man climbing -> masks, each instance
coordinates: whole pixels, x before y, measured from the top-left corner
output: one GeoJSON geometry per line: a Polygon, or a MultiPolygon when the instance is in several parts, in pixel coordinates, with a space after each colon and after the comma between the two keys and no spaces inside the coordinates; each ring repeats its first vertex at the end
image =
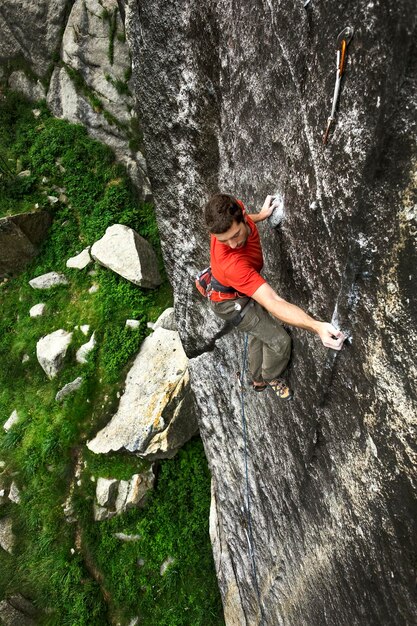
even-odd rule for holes
{"type": "Polygon", "coordinates": [[[268,218],[275,209],[274,196],[267,196],[259,214],[248,215],[242,202],[230,195],[218,194],[209,199],[204,211],[206,224],[211,234],[211,246],[210,250],[212,278],[210,298],[211,305],[216,315],[223,319],[232,321],[239,331],[248,333],[249,370],[255,391],[262,391],[269,385],[281,399],[290,399],[293,394],[287,383],[280,376],[288,365],[291,349],[291,339],[280,322],[317,333],[325,347],[341,350],[345,336],[330,324],[316,320],[297,306],[286,301],[278,295],[260,274],[263,266],[263,257],[260,239],[256,224],[268,218]]]}

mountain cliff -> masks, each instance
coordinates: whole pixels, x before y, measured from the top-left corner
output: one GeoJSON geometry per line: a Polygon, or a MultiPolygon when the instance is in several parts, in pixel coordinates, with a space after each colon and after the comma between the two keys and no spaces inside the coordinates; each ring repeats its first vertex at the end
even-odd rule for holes
{"type": "MultiPolygon", "coordinates": [[[[114,83],[120,81],[131,120],[140,120],[150,183],[155,201],[166,268],[174,289],[177,322],[190,363],[192,383],[198,406],[200,430],[212,475],[212,539],[227,625],[404,626],[415,622],[416,489],[415,464],[416,365],[416,236],[416,16],[414,2],[337,2],[261,0],[247,1],[140,0],[55,3],[62,18],[47,19],[46,2],[39,2],[46,55],[55,52],[72,6],[72,20],[66,25],[75,31],[96,17],[123,58],[124,42],[109,27],[123,20],[134,73],[108,75],[104,98],[91,56],[83,63],[82,45],[75,55],[71,29],[64,40],[59,71],[56,67],[48,84],[47,62],[30,53],[29,42],[5,9],[21,6],[10,0],[0,10],[0,26],[7,36],[0,47],[0,62],[9,59],[4,75],[11,85],[18,57],[30,79],[42,78],[42,89],[56,114],[86,123],[93,135],[118,135],[117,147],[138,165],[147,197],[147,172],[138,148],[134,130],[121,115],[113,112],[114,83]],[[283,405],[270,394],[241,393],[234,376],[243,364],[243,337],[220,324],[194,288],[194,274],[208,264],[208,240],[201,209],[211,194],[219,190],[237,195],[255,213],[269,192],[283,196],[285,217],[280,228],[260,224],[265,260],[264,276],[280,295],[323,320],[332,320],[350,336],[340,355],[326,351],[314,335],[292,328],[293,350],[289,374],[295,397],[283,405]],[[323,136],[332,107],[338,34],[348,25],[355,31],[349,44],[336,117],[325,146],[323,136]],[[243,407],[247,434],[241,424],[243,407]]],[[[114,65],[106,42],[106,64],[114,65]]]]}
{"type": "Polygon", "coordinates": [[[416,57],[412,44],[416,18],[412,1],[385,5],[375,2],[232,2],[154,1],[144,4],[130,0],[126,7],[126,28],[133,59],[135,89],[143,122],[146,153],[166,265],[174,287],[176,311],[183,342],[191,359],[193,386],[200,409],[200,428],[213,478],[213,540],[227,623],[249,625],[412,624],[416,606],[414,578],[415,448],[413,441],[416,395],[414,363],[416,308],[415,107],[416,57]],[[251,211],[258,211],[267,193],[279,193],[284,197],[285,217],[280,229],[260,225],[265,257],[264,275],[279,294],[319,318],[336,323],[351,336],[340,355],[327,353],[316,337],[292,328],[293,350],[289,376],[296,395],[291,403],[281,404],[271,395],[244,393],[247,428],[248,473],[252,539],[248,530],[240,393],[234,373],[242,367],[243,337],[224,330],[193,287],[193,275],[208,263],[208,239],[201,210],[209,195],[219,190],[239,196],[251,211]],[[331,108],[335,76],[337,36],[347,25],[353,28],[336,120],[325,146],[322,140],[331,108]]]}

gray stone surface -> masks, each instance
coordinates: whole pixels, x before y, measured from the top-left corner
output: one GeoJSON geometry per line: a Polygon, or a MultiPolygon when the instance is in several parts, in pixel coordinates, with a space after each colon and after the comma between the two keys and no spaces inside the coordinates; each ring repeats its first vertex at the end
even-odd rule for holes
{"type": "Polygon", "coordinates": [[[5,626],[33,626],[37,623],[35,618],[38,613],[32,603],[20,594],[15,594],[10,596],[0,602],[0,617],[1,623],[5,626]]]}
{"type": "Polygon", "coordinates": [[[384,5],[374,2],[341,4],[330,2],[243,3],[150,0],[126,5],[126,30],[132,51],[136,94],[140,103],[146,150],[166,268],[172,285],[179,329],[190,363],[192,385],[198,400],[200,429],[214,481],[222,551],[217,563],[223,600],[235,606],[227,625],[254,626],[260,623],[260,610],[253,580],[244,506],[245,481],[240,399],[234,373],[242,367],[243,338],[226,332],[194,288],[193,277],[209,261],[208,238],[202,219],[202,208],[211,193],[220,190],[238,195],[252,212],[259,210],[266,195],[280,193],[285,199],[285,217],[279,229],[260,224],[265,260],[264,274],[278,293],[321,319],[332,319],[352,335],[352,341],[339,355],[327,354],[315,336],[292,328],[293,354],[289,377],[296,394],[292,403],[281,404],[270,394],[246,393],[249,485],[258,581],[266,624],[292,626],[333,626],[337,624],[399,626],[414,623],[417,609],[413,560],[417,551],[415,462],[416,368],[416,237],[415,186],[416,104],[415,3],[409,0],[384,5]],[[334,88],[337,34],[349,24],[356,28],[348,53],[336,121],[326,146],[322,142],[334,88]]]}
{"type": "Polygon", "coordinates": [[[68,259],[66,265],[68,268],[83,269],[92,263],[92,259],[89,253],[90,247],[87,247],[81,252],[77,255],[68,259]]]}
{"type": "Polygon", "coordinates": [[[119,481],[115,479],[108,479],[99,477],[97,481],[96,488],[96,499],[99,506],[108,508],[113,507],[118,491],[119,481]]]}
{"type": "Polygon", "coordinates": [[[30,317],[38,317],[43,315],[45,311],[46,307],[46,303],[39,303],[33,306],[32,306],[29,312],[30,317]]]}
{"type": "Polygon", "coordinates": [[[39,211],[0,218],[0,279],[6,276],[14,276],[23,270],[26,266],[36,255],[38,251],[39,245],[46,236],[51,222],[51,216],[45,211],[39,211]]]}
{"type": "Polygon", "coordinates": [[[38,361],[44,371],[50,379],[54,378],[62,368],[64,359],[69,345],[72,339],[72,334],[62,329],[60,329],[43,337],[37,342],[36,349],[36,353],[38,361]]]}
{"type": "Polygon", "coordinates": [[[15,60],[23,61],[29,67],[31,71],[39,77],[44,77],[49,70],[52,56],[59,46],[61,31],[67,4],[66,0],[39,0],[35,3],[30,0],[2,0],[0,8],[0,64],[15,60]]]}
{"type": "Polygon", "coordinates": [[[150,459],[172,457],[178,450],[196,431],[197,426],[194,412],[193,401],[189,386],[188,367],[188,360],[182,348],[178,333],[159,328],[144,341],[132,367],[127,375],[124,393],[120,401],[117,412],[109,423],[87,445],[94,453],[104,453],[114,450],[128,450],[150,459]]]}
{"type": "Polygon", "coordinates": [[[89,353],[94,349],[96,344],[95,333],[92,333],[90,340],[79,348],[76,353],[76,362],[83,364],[87,362],[89,353]]]}
{"type": "Polygon", "coordinates": [[[10,487],[8,496],[9,500],[16,504],[19,504],[21,499],[20,495],[20,491],[15,481],[12,481],[10,487]]]}
{"type": "Polygon", "coordinates": [[[67,279],[65,275],[61,273],[55,272],[50,272],[34,278],[29,281],[30,286],[35,289],[49,289],[52,287],[69,284],[67,279]]]}
{"type": "Polygon", "coordinates": [[[12,553],[15,543],[15,536],[13,532],[13,524],[11,516],[7,516],[0,518],[0,547],[8,553],[12,553]]]}
{"type": "Polygon", "coordinates": [[[61,402],[69,395],[73,393],[81,387],[83,380],[82,376],[77,378],[70,382],[65,385],[56,393],[55,399],[57,402],[61,402]]]}
{"type": "Polygon", "coordinates": [[[4,424],[3,427],[6,432],[10,430],[19,420],[19,416],[16,409],[15,408],[9,417],[4,424]]]}
{"type": "Polygon", "coordinates": [[[162,313],[153,325],[153,329],[155,330],[160,327],[167,330],[178,331],[178,330],[175,318],[175,312],[173,307],[169,307],[162,313]]]}
{"type": "Polygon", "coordinates": [[[161,282],[156,255],[149,243],[132,229],[124,225],[116,224],[106,229],[105,235],[99,240],[94,243],[91,249],[91,255],[96,261],[132,282],[142,287],[151,288],[157,287],[161,282]]]}

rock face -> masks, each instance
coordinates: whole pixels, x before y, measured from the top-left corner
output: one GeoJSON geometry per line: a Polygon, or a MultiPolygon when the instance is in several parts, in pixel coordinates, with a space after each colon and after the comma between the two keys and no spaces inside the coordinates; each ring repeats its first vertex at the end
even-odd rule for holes
{"type": "Polygon", "coordinates": [[[62,26],[68,4],[67,0],[40,0],[35,3],[30,0],[3,0],[0,9],[0,64],[5,62],[18,61],[30,67],[37,76],[42,77],[47,74],[52,56],[58,50],[62,26]]]}
{"type": "Polygon", "coordinates": [[[6,276],[13,276],[22,270],[37,254],[39,245],[46,236],[47,232],[52,220],[50,215],[45,211],[40,211],[5,217],[0,219],[0,279],[6,276]]]}
{"type": "Polygon", "coordinates": [[[160,328],[145,339],[126,380],[126,390],[120,401],[118,411],[107,426],[98,433],[94,439],[87,444],[90,450],[96,453],[103,453],[125,449],[152,460],[158,458],[172,458],[181,446],[196,433],[197,427],[192,396],[190,392],[188,370],[188,360],[182,348],[178,333],[160,328]]]}
{"type": "Polygon", "coordinates": [[[397,626],[414,622],[417,609],[413,563],[416,547],[415,449],[416,379],[416,275],[415,142],[416,57],[410,46],[415,39],[416,15],[414,1],[404,0],[394,4],[325,2],[244,3],[152,0],[146,3],[129,2],[126,8],[126,29],[133,56],[135,88],[145,131],[145,143],[166,267],[174,288],[177,321],[190,364],[193,389],[197,397],[201,433],[213,477],[217,516],[214,538],[223,548],[217,566],[225,606],[231,607],[227,625],[254,626],[261,622],[273,626],[319,626],[341,624],[397,626]],[[315,336],[292,328],[293,352],[290,379],[296,395],[291,403],[281,404],[271,395],[246,393],[249,487],[255,559],[260,601],[254,584],[244,508],[245,481],[240,400],[234,374],[241,366],[243,338],[227,331],[212,315],[192,285],[195,272],[208,264],[208,241],[200,207],[218,189],[238,195],[252,212],[258,210],[268,192],[283,196],[283,222],[277,230],[261,223],[266,277],[279,294],[321,319],[332,320],[351,333],[352,341],[339,355],[327,354],[315,336]],[[336,121],[325,147],[322,141],[333,96],[337,34],[348,24],[356,29],[349,47],[336,121]]]}
{"type": "Polygon", "coordinates": [[[153,288],[158,286],[161,282],[156,256],[149,243],[132,229],[124,225],[116,224],[107,229],[105,234],[101,239],[94,243],[91,249],[91,255],[96,261],[132,282],[142,287],[153,288]]]}

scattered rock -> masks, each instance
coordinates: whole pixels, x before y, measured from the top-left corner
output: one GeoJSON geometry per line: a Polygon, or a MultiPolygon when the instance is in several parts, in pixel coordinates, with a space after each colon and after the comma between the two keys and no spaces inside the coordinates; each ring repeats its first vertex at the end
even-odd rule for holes
{"type": "Polygon", "coordinates": [[[95,337],[95,333],[93,333],[89,341],[81,346],[77,351],[76,356],[76,361],[83,364],[87,362],[88,357],[89,353],[93,350],[96,344],[95,337]]]}
{"type": "Polygon", "coordinates": [[[29,355],[25,353],[22,358],[22,363],[25,363],[29,361],[30,359],[29,355]]]}
{"type": "Polygon", "coordinates": [[[7,432],[18,422],[19,418],[19,416],[16,410],[13,410],[12,414],[9,417],[3,426],[4,430],[7,432]]]}
{"type": "Polygon", "coordinates": [[[117,532],[113,534],[114,537],[122,541],[127,542],[133,542],[137,541],[141,539],[141,535],[131,535],[120,532],[117,532]]]}
{"type": "Polygon", "coordinates": [[[93,294],[99,291],[99,286],[98,284],[94,284],[89,288],[88,293],[93,294]]]}
{"type": "Polygon", "coordinates": [[[56,376],[63,364],[63,361],[72,338],[72,334],[62,329],[56,331],[41,338],[37,343],[36,352],[38,361],[50,380],[51,379],[56,376]]]}
{"type": "MultiPolygon", "coordinates": [[[[130,480],[118,480],[114,479],[98,478],[96,490],[96,500],[93,511],[95,521],[101,521],[123,513],[133,508],[144,506],[149,491],[153,489],[155,478],[153,467],[142,473],[133,475],[130,480]]],[[[128,541],[139,539],[139,536],[128,536],[121,534],[118,538],[128,541]]]]}
{"type": "Polygon", "coordinates": [[[81,387],[83,381],[82,377],[78,377],[70,383],[68,383],[57,392],[55,399],[57,402],[61,402],[64,398],[77,390],[81,387]]]}
{"type": "Polygon", "coordinates": [[[132,229],[122,225],[117,224],[107,228],[105,235],[101,239],[94,243],[91,249],[91,255],[97,262],[141,287],[154,288],[161,284],[161,280],[156,256],[150,244],[132,229]]]}
{"type": "Polygon", "coordinates": [[[20,177],[29,177],[31,175],[31,171],[29,170],[25,170],[21,171],[18,175],[20,177]]]}
{"type": "Polygon", "coordinates": [[[146,338],[126,379],[125,391],[120,401],[117,412],[107,426],[98,433],[94,439],[87,444],[90,450],[96,453],[105,453],[110,451],[125,449],[150,459],[163,458],[172,458],[181,446],[197,432],[197,425],[188,371],[188,360],[182,347],[178,332],[158,328],[153,334],[146,338]]]}
{"type": "Polygon", "coordinates": [[[36,317],[41,316],[43,315],[46,308],[46,304],[44,303],[41,303],[37,304],[32,307],[31,308],[29,312],[30,317],[36,317]]]}
{"type": "Polygon", "coordinates": [[[12,519],[9,515],[0,519],[0,547],[8,553],[12,553],[15,542],[15,537],[13,532],[12,523],[12,519]]]}
{"type": "Polygon", "coordinates": [[[81,325],[80,328],[81,332],[86,336],[87,336],[90,330],[90,325],[86,324],[88,325],[81,325]]]}
{"type": "Polygon", "coordinates": [[[55,286],[62,285],[66,285],[70,283],[64,274],[55,272],[50,272],[43,275],[37,277],[29,281],[30,286],[35,289],[48,289],[55,286]]]}
{"type": "Polygon", "coordinates": [[[162,564],[160,568],[160,575],[163,576],[167,570],[169,566],[175,563],[175,559],[171,557],[168,557],[162,564]]]}
{"type": "Polygon", "coordinates": [[[96,499],[99,506],[109,508],[113,507],[115,503],[118,491],[119,481],[115,479],[108,479],[99,477],[96,484],[96,499]]]}
{"type": "Polygon", "coordinates": [[[140,321],[138,320],[131,319],[127,319],[125,325],[127,327],[132,329],[136,329],[140,327],[140,321]]]}
{"type": "Polygon", "coordinates": [[[52,205],[57,203],[58,201],[59,203],[59,198],[55,196],[47,196],[48,200],[52,205]]]}
{"type": "Polygon", "coordinates": [[[10,486],[9,492],[8,496],[9,500],[17,504],[19,504],[21,499],[20,496],[20,490],[19,490],[15,481],[13,481],[10,486]]]}
{"type": "Polygon", "coordinates": [[[89,253],[90,247],[86,247],[82,252],[75,256],[68,259],[66,265],[68,268],[83,269],[92,263],[92,259],[89,253]]]}

